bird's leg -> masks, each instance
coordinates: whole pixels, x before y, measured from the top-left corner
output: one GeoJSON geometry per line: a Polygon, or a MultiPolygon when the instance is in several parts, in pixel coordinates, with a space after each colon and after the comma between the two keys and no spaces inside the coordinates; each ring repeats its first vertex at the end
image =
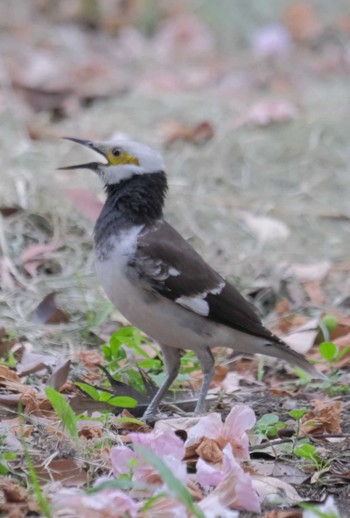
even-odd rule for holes
{"type": "Polygon", "coordinates": [[[152,400],[143,416],[143,419],[148,420],[152,420],[155,416],[157,412],[159,404],[164,396],[168,389],[176,378],[178,374],[180,367],[180,350],[175,348],[162,345],[161,348],[163,355],[164,364],[165,364],[167,372],[167,378],[163,385],[161,386],[152,400]]]}
{"type": "Polygon", "coordinates": [[[203,379],[198,398],[198,401],[195,410],[196,414],[204,412],[206,409],[206,398],[209,387],[215,371],[215,365],[213,356],[211,351],[208,347],[204,347],[197,350],[196,351],[197,356],[201,365],[202,370],[203,374],[203,379]]]}

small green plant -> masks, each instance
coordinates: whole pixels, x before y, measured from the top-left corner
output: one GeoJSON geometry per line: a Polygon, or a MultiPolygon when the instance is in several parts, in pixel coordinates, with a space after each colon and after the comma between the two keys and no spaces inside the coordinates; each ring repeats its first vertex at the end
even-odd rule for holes
{"type": "Polygon", "coordinates": [[[319,351],[322,357],[328,362],[332,365],[333,363],[338,361],[342,359],[350,350],[350,345],[340,350],[334,342],[322,342],[319,346],[319,351]]]}
{"type": "Polygon", "coordinates": [[[46,387],[46,394],[54,410],[60,419],[65,429],[73,439],[78,438],[77,420],[76,416],[73,411],[68,402],[61,393],[55,390],[51,387],[46,387]]]}
{"type": "Polygon", "coordinates": [[[268,439],[275,437],[280,429],[286,428],[287,424],[279,421],[279,416],[272,413],[268,413],[261,417],[257,422],[254,428],[254,433],[261,438],[268,439]]]}
{"type": "Polygon", "coordinates": [[[96,401],[104,402],[110,405],[115,407],[128,408],[135,408],[138,403],[134,398],[127,396],[115,396],[109,392],[99,390],[92,386],[88,384],[81,382],[75,382],[75,385],[79,387],[83,392],[87,393],[90,397],[96,401]]]}
{"type": "Polygon", "coordinates": [[[13,369],[14,368],[16,367],[17,363],[16,359],[12,351],[9,351],[7,357],[7,359],[1,360],[0,361],[0,365],[3,365],[13,369]]]}
{"type": "Polygon", "coordinates": [[[308,410],[309,409],[303,408],[301,409],[296,409],[288,413],[289,416],[296,421],[296,435],[298,438],[300,431],[301,423],[301,419],[307,414],[308,410]]]}
{"type": "Polygon", "coordinates": [[[136,366],[144,369],[148,369],[151,379],[153,374],[158,374],[161,370],[162,365],[159,359],[149,354],[144,345],[147,345],[147,349],[154,347],[155,356],[158,354],[158,350],[153,346],[151,342],[145,338],[137,328],[131,326],[127,326],[120,329],[113,333],[108,343],[102,346],[104,358],[107,364],[107,368],[110,373],[116,380],[127,382],[140,392],[145,392],[144,380],[136,366]],[[136,358],[134,364],[128,360],[130,353],[136,358]]]}
{"type": "Polygon", "coordinates": [[[316,448],[311,444],[306,443],[296,448],[294,452],[296,455],[309,461],[311,466],[314,467],[318,472],[329,466],[329,462],[322,458],[316,448]]]}

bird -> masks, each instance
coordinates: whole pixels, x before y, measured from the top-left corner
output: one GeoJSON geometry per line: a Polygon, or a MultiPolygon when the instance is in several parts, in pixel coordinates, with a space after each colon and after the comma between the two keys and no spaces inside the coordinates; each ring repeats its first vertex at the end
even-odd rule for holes
{"type": "Polygon", "coordinates": [[[192,349],[198,358],[203,374],[202,382],[195,409],[196,415],[205,412],[207,392],[214,374],[215,363],[211,348],[221,346],[246,354],[261,354],[282,359],[308,372],[311,377],[322,378],[322,374],[300,354],[291,349],[284,341],[265,327],[250,303],[242,296],[238,290],[211,267],[191,245],[164,218],[164,207],[168,186],[163,158],[158,152],[145,144],[128,139],[116,139],[105,141],[94,141],[71,137],[63,137],[90,149],[103,157],[101,161],[58,168],[68,170],[84,168],[96,173],[104,185],[106,200],[94,228],[95,265],[98,279],[108,298],[127,320],[157,342],[162,352],[167,377],[150,402],[143,416],[146,421],[150,421],[156,417],[160,403],[179,373],[181,350],[192,349]]]}

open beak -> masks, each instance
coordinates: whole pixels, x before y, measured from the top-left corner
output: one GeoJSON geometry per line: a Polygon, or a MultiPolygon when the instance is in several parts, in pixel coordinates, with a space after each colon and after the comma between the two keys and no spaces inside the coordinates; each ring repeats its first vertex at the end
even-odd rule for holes
{"type": "MultiPolygon", "coordinates": [[[[71,137],[63,137],[63,139],[72,141],[82,145],[89,148],[103,156],[107,161],[107,158],[104,152],[103,147],[98,144],[99,143],[94,143],[88,140],[75,138],[71,137]]],[[[95,171],[97,171],[102,162],[90,162],[87,163],[76,165],[61,167],[57,168],[60,170],[72,170],[84,168],[85,169],[89,169],[95,171]]]]}

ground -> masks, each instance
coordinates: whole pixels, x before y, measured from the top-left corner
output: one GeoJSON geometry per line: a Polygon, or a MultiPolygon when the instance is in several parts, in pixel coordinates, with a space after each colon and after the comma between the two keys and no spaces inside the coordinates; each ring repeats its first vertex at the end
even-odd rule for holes
{"type": "MultiPolygon", "coordinates": [[[[321,429],[302,432],[330,464],[322,475],[297,483],[286,478],[302,497],[321,502],[327,494],[334,494],[341,516],[348,516],[347,495],[350,461],[347,455],[349,416],[349,359],[346,354],[350,334],[349,299],[350,284],[349,135],[350,8],[343,2],[296,2],[281,1],[277,7],[264,0],[257,6],[244,2],[222,2],[220,10],[208,1],[180,5],[140,1],[116,2],[113,8],[107,2],[61,3],[57,10],[51,1],[32,1],[18,9],[15,2],[1,6],[2,90],[0,97],[0,144],[2,163],[0,202],[0,285],[2,374],[2,436],[11,431],[12,443],[3,442],[3,452],[16,454],[3,478],[31,486],[26,448],[37,467],[44,460],[47,448],[52,455],[59,444],[60,458],[84,458],[83,486],[111,468],[106,451],[99,459],[93,446],[99,437],[73,448],[62,430],[54,440],[42,419],[57,419],[44,393],[47,383],[66,394],[76,412],[101,411],[102,403],[82,398],[73,382],[79,378],[94,385],[105,382],[95,365],[102,361],[115,372],[117,364],[102,356],[101,347],[125,321],[107,302],[94,275],[92,245],[93,224],[105,196],[98,180],[89,171],[65,172],[56,169],[91,156],[60,137],[71,136],[101,139],[122,133],[160,149],[164,153],[170,187],[165,216],[216,269],[231,280],[254,302],[265,323],[282,336],[291,333],[293,344],[312,359],[322,361],[321,369],[328,375],[340,371],[337,381],[313,386],[296,377],[291,369],[275,362],[234,358],[229,364],[223,352],[216,353],[223,368],[212,393],[227,392],[218,408],[224,417],[234,403],[244,403],[254,410],[258,419],[270,413],[289,425],[268,440],[284,440],[295,436],[295,426],[287,412],[304,407],[317,413],[321,429]],[[327,362],[319,353],[319,343],[331,340],[345,356],[327,362]],[[15,418],[20,400],[26,417],[21,426],[15,418]],[[91,450],[99,467],[95,473],[85,451],[91,450]],[[335,329],[322,319],[326,315],[336,316],[335,329]],[[329,414],[335,406],[340,411],[332,423],[329,414]],[[28,445],[23,447],[23,426],[27,429],[28,445]],[[321,329],[331,329],[330,336],[322,335],[321,329]],[[306,324],[304,335],[295,331],[306,324]],[[27,415],[36,415],[35,424],[27,415]]],[[[259,472],[256,460],[296,463],[296,457],[253,452],[257,441],[251,436],[251,470],[259,472]]],[[[106,450],[129,431],[110,426],[106,450]]],[[[191,369],[194,389],[200,376],[190,358],[191,369]]],[[[159,373],[152,363],[150,375],[159,380],[159,373]]],[[[143,345],[155,361],[154,349],[143,345]]],[[[122,380],[130,382],[127,372],[122,380]]]]}

